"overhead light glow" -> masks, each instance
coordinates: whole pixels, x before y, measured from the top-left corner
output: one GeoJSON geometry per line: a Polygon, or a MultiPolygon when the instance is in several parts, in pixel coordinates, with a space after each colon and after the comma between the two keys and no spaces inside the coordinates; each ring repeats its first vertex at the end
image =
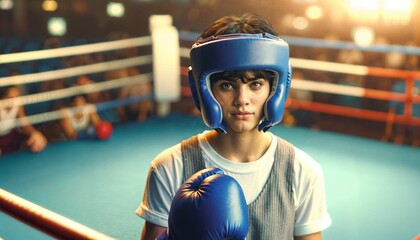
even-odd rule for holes
{"type": "Polygon", "coordinates": [[[306,16],[310,19],[314,19],[314,20],[322,18],[323,14],[323,10],[318,6],[309,6],[306,10],[306,16]]]}
{"type": "Polygon", "coordinates": [[[67,31],[67,27],[65,19],[64,19],[60,17],[53,17],[48,20],[48,31],[51,35],[56,36],[61,36],[65,35],[67,31]]]}
{"type": "Polygon", "coordinates": [[[386,11],[406,11],[404,12],[410,11],[410,10],[412,7],[412,0],[401,0],[397,1],[393,0],[383,0],[383,9],[386,11]]]}
{"type": "Polygon", "coordinates": [[[309,24],[307,19],[303,17],[295,17],[292,22],[292,26],[296,29],[299,30],[303,30],[307,28],[309,24]]]}
{"type": "Polygon", "coordinates": [[[368,0],[370,1],[362,0],[348,0],[348,6],[351,11],[355,11],[359,10],[366,11],[374,11],[378,9],[379,9],[380,4],[380,0],[368,0]]]}
{"type": "Polygon", "coordinates": [[[350,0],[345,0],[349,14],[350,18],[355,21],[359,22],[372,23],[376,23],[380,21],[380,20],[387,24],[396,24],[403,25],[407,24],[410,20],[413,12],[414,7],[413,0],[350,0]]]}
{"type": "Polygon", "coordinates": [[[107,14],[112,17],[120,17],[124,16],[125,12],[125,8],[123,4],[122,3],[110,2],[107,6],[107,14]]]}
{"type": "Polygon", "coordinates": [[[14,4],[13,0],[0,0],[0,9],[3,10],[9,10],[13,8],[13,2],[14,4]]]}
{"type": "Polygon", "coordinates": [[[414,8],[412,0],[400,0],[396,1],[392,0],[383,0],[383,21],[388,24],[407,24],[410,20],[412,13],[412,9],[414,8]]]}
{"type": "Polygon", "coordinates": [[[42,4],[42,7],[44,11],[56,11],[58,7],[58,5],[56,1],[54,0],[44,0],[42,4]]]}
{"type": "Polygon", "coordinates": [[[347,0],[348,2],[348,8],[349,14],[351,19],[358,21],[367,22],[376,22],[379,20],[379,16],[380,0],[371,0],[367,1],[363,0],[347,0]]]}
{"type": "Polygon", "coordinates": [[[375,33],[373,29],[368,27],[357,27],[352,30],[352,34],[353,40],[357,45],[364,47],[371,45],[373,42],[375,37],[375,33]]]}

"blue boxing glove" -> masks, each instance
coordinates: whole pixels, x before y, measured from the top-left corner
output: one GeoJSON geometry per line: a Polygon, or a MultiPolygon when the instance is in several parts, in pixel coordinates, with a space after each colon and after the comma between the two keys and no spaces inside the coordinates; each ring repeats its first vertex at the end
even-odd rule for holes
{"type": "Polygon", "coordinates": [[[89,126],[85,129],[81,130],[77,132],[77,139],[94,140],[98,139],[95,126],[89,126]]]}
{"type": "Polygon", "coordinates": [[[78,132],[77,133],[77,139],[91,139],[97,140],[95,139],[103,140],[107,140],[111,135],[113,131],[113,127],[111,123],[105,121],[101,121],[95,126],[90,125],[90,126],[85,129],[78,132]]]}
{"type": "Polygon", "coordinates": [[[248,212],[245,197],[241,187],[235,179],[227,175],[224,175],[222,170],[215,168],[210,168],[199,171],[186,180],[177,192],[173,199],[170,210],[168,223],[169,227],[167,233],[161,234],[166,236],[160,236],[160,239],[183,240],[218,240],[229,239],[244,240],[248,232],[248,212]]]}

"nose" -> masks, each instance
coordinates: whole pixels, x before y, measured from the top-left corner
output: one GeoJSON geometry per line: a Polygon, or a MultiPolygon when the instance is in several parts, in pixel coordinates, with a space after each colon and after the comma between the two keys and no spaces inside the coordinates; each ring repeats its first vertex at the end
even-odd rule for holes
{"type": "Polygon", "coordinates": [[[235,92],[235,96],[234,103],[235,106],[245,106],[249,104],[250,102],[250,94],[251,94],[246,84],[239,84],[235,92]]]}

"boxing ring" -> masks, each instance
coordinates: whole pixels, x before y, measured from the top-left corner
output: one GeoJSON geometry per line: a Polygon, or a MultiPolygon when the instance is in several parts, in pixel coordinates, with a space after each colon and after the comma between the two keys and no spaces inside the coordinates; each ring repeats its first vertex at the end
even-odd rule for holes
{"type": "MultiPolygon", "coordinates": [[[[96,110],[100,112],[151,98],[157,102],[156,114],[145,121],[116,124],[112,137],[106,141],[62,141],[51,143],[43,152],[36,154],[24,151],[0,157],[0,183],[1,193],[0,239],[43,239],[66,238],[68,232],[80,231],[77,236],[92,236],[91,239],[138,239],[144,221],[133,213],[141,199],[150,161],[163,149],[206,129],[200,117],[171,112],[168,103],[175,100],[193,103],[185,81],[188,64],[188,49],[181,47],[179,51],[179,80],[174,80],[179,96],[169,96],[170,92],[160,88],[159,92],[127,99],[117,99],[96,104],[96,110]],[[37,231],[23,222],[42,230],[37,231]],[[23,212],[16,213],[23,207],[23,212]]],[[[272,132],[288,140],[306,151],[322,164],[325,176],[328,206],[334,224],[323,233],[325,239],[411,239],[420,232],[419,212],[420,191],[417,185],[420,180],[420,149],[404,145],[399,146],[377,140],[356,137],[323,131],[316,131],[298,126],[288,127],[280,125],[272,128],[272,132]]],[[[420,127],[420,116],[413,116],[413,106],[420,103],[420,96],[413,91],[416,80],[420,78],[420,72],[397,70],[296,58],[292,56],[291,61],[294,71],[304,69],[362,76],[377,76],[404,80],[407,91],[398,93],[376,89],[367,89],[360,86],[346,86],[329,82],[318,82],[314,79],[294,78],[291,91],[306,91],[388,101],[398,101],[404,104],[404,113],[395,117],[395,122],[420,127]]],[[[60,111],[46,111],[42,108],[29,108],[54,100],[79,94],[110,90],[152,81],[155,87],[162,84],[155,72],[158,67],[154,66],[152,72],[143,71],[140,75],[106,81],[101,81],[81,86],[73,86],[49,92],[33,92],[19,97],[19,102],[32,113],[27,117],[32,124],[36,125],[60,119],[60,111]]],[[[124,67],[141,66],[156,64],[156,56],[146,54],[141,56],[43,72],[37,72],[0,78],[0,87],[15,84],[28,85],[61,78],[69,78],[84,74],[95,74],[124,67]]],[[[43,59],[109,51],[132,47],[152,48],[153,36],[143,36],[122,40],[63,48],[5,55],[0,58],[0,64],[24,63],[43,59]]],[[[288,107],[385,123],[388,117],[387,112],[351,107],[325,102],[304,101],[292,95],[288,107]]],[[[186,46],[196,38],[196,33],[180,32],[179,41],[186,46]]],[[[302,39],[291,39],[291,45],[306,46],[302,39]]],[[[375,50],[382,51],[396,50],[380,48],[375,50]]],[[[416,54],[418,49],[407,49],[416,54]]],[[[317,41],[311,46],[318,47],[317,41]]]]}

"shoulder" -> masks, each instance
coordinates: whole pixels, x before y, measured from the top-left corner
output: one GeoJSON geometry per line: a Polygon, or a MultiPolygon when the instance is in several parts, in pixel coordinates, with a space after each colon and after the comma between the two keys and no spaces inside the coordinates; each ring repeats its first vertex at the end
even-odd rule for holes
{"type": "Polygon", "coordinates": [[[87,112],[92,113],[90,112],[94,112],[96,111],[96,107],[95,105],[91,103],[88,103],[83,106],[83,107],[87,112]]]}
{"type": "Polygon", "coordinates": [[[161,192],[163,188],[169,193],[168,197],[174,195],[179,187],[183,182],[183,167],[182,156],[180,148],[180,143],[166,149],[159,153],[151,163],[149,170],[149,190],[154,188],[156,193],[161,192]]]}
{"type": "Polygon", "coordinates": [[[200,135],[193,136],[178,143],[164,150],[158,154],[152,162],[152,167],[159,168],[166,168],[175,166],[180,167],[182,167],[183,163],[182,162],[182,150],[181,146],[183,142],[187,142],[187,141],[191,142],[190,140],[194,139],[194,138],[198,140],[198,136],[202,135],[203,134],[198,134],[200,135]]]}
{"type": "Polygon", "coordinates": [[[295,146],[294,145],[295,155],[295,163],[294,161],[295,167],[299,170],[308,171],[314,174],[321,171],[322,173],[322,168],[320,164],[316,161],[307,153],[301,149],[295,146]]]}
{"type": "Polygon", "coordinates": [[[67,118],[71,118],[73,115],[73,113],[71,109],[69,108],[63,108],[59,110],[62,116],[62,117],[67,118]]]}
{"type": "Polygon", "coordinates": [[[173,167],[173,165],[179,165],[181,161],[182,163],[181,143],[172,146],[160,152],[151,163],[151,167],[156,169],[167,168],[173,167]]]}
{"type": "MultiPolygon", "coordinates": [[[[296,192],[304,195],[309,192],[310,192],[315,188],[323,187],[324,178],[323,173],[322,166],[316,161],[308,154],[302,150],[295,146],[294,176],[294,184],[296,192]]],[[[301,196],[297,196],[299,202],[301,196]]]]}
{"type": "Polygon", "coordinates": [[[295,146],[294,176],[294,185],[296,196],[297,204],[303,200],[305,195],[324,189],[324,176],[322,166],[316,161],[308,154],[295,146]]]}
{"type": "Polygon", "coordinates": [[[294,187],[295,213],[296,218],[294,234],[300,236],[322,231],[331,225],[331,219],[328,213],[326,203],[326,198],[324,178],[322,166],[317,162],[308,154],[295,146],[295,161],[294,165],[295,175],[294,187]]]}

